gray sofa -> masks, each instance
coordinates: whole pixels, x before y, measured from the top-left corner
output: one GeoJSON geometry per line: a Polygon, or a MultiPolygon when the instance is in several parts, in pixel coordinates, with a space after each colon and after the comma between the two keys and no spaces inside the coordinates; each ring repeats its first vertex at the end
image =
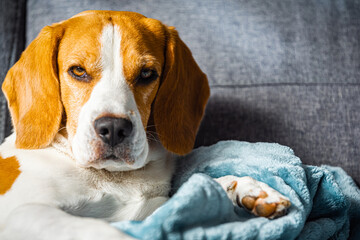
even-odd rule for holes
{"type": "MultiPolygon", "coordinates": [[[[151,0],[144,2],[136,0],[60,0],[56,1],[42,0],[2,0],[1,5],[1,25],[0,80],[3,81],[7,71],[17,60],[24,47],[32,41],[43,26],[68,18],[81,11],[91,9],[105,9],[135,11],[177,27],[181,37],[186,42],[203,71],[207,74],[211,87],[211,97],[196,142],[196,146],[212,144],[220,140],[231,139],[250,141],[276,142],[291,147],[304,163],[315,165],[328,164],[342,167],[358,182],[360,182],[360,9],[360,2],[355,0],[270,0],[235,1],[223,0],[187,0],[183,1],[151,0]]],[[[11,132],[11,124],[4,98],[1,93],[0,132],[0,142],[11,132]]]]}

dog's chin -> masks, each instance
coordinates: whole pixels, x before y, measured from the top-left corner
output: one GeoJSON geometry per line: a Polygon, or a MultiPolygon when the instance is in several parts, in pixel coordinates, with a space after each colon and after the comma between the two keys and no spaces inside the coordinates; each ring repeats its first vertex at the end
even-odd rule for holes
{"type": "Polygon", "coordinates": [[[119,159],[113,158],[115,159],[100,159],[96,161],[78,165],[84,168],[89,168],[91,167],[100,170],[105,170],[113,172],[118,171],[130,171],[138,169],[144,167],[146,163],[145,161],[127,161],[123,159],[119,159]]]}
{"type": "Polygon", "coordinates": [[[83,143],[83,139],[76,139],[76,135],[72,142],[71,147],[72,153],[77,165],[82,168],[92,168],[101,170],[102,169],[109,171],[130,171],[135,170],[141,168],[145,166],[149,160],[148,158],[149,150],[149,145],[146,140],[140,141],[135,141],[135,143],[127,144],[131,146],[123,146],[119,149],[113,149],[106,146],[100,141],[97,138],[96,141],[84,141],[87,143],[83,143]]]}
{"type": "Polygon", "coordinates": [[[146,145],[136,154],[124,154],[120,156],[116,156],[115,154],[111,154],[105,157],[103,154],[97,156],[93,154],[89,156],[85,154],[79,155],[74,154],[75,160],[77,165],[82,168],[92,168],[100,170],[105,170],[113,172],[118,171],[130,171],[138,169],[144,167],[149,161],[148,157],[149,149],[148,144],[144,144],[146,145]]]}

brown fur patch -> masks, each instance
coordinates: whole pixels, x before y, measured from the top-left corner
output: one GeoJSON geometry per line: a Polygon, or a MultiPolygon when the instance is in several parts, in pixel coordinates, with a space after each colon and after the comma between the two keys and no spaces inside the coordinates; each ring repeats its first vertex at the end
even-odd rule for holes
{"type": "Polygon", "coordinates": [[[21,172],[19,169],[20,165],[15,156],[10,157],[3,159],[0,155],[0,195],[2,195],[6,193],[11,187],[21,172]]]}
{"type": "Polygon", "coordinates": [[[118,18],[114,18],[114,23],[118,25],[121,33],[121,54],[123,58],[123,67],[125,78],[133,93],[141,118],[144,128],[147,126],[151,110],[151,106],[154,100],[160,84],[160,77],[159,78],[151,82],[143,84],[137,84],[136,80],[142,69],[150,69],[155,70],[158,74],[160,76],[162,72],[162,68],[165,60],[164,56],[165,38],[165,27],[160,21],[147,18],[139,14],[128,13],[120,15],[118,18]]]}
{"type": "Polygon", "coordinates": [[[177,154],[183,155],[191,151],[193,147],[198,129],[202,118],[205,111],[205,107],[210,94],[210,91],[206,75],[201,70],[195,61],[188,47],[183,42],[174,28],[168,27],[168,32],[166,52],[166,61],[164,71],[162,75],[162,82],[157,94],[153,107],[153,113],[156,130],[161,142],[166,149],[177,154]]]}

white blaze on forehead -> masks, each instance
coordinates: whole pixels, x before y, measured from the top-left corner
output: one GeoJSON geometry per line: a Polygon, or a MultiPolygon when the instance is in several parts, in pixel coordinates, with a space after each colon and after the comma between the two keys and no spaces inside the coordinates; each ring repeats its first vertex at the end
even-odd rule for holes
{"type": "Polygon", "coordinates": [[[106,110],[110,112],[125,112],[131,110],[128,108],[136,108],[136,107],[133,95],[125,79],[123,71],[123,60],[121,54],[121,38],[120,31],[118,26],[108,25],[104,27],[101,38],[101,52],[102,76],[100,81],[95,87],[93,91],[93,95],[98,93],[98,95],[102,95],[102,98],[109,98],[110,99],[115,98],[120,99],[123,101],[121,105],[125,108],[121,109],[114,108],[113,101],[108,101],[105,99],[100,100],[102,103],[109,102],[111,108],[106,110]],[[103,92],[106,91],[106,94],[103,92]]]}
{"type": "Polygon", "coordinates": [[[102,79],[106,79],[109,77],[112,82],[115,83],[120,82],[115,79],[120,79],[124,80],[123,73],[123,66],[120,49],[121,37],[120,32],[118,27],[113,25],[108,25],[104,27],[101,37],[101,60],[102,66],[104,70],[102,79]],[[110,73],[110,76],[106,76],[109,75],[110,73]]]}

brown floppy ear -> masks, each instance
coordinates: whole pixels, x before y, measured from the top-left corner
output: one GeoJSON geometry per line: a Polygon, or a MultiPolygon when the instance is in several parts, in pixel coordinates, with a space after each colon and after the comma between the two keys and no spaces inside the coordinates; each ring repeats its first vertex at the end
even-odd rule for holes
{"type": "Polygon", "coordinates": [[[20,60],[11,68],[7,74],[3,84],[2,89],[6,96],[16,134],[16,148],[34,149],[44,147],[50,144],[58,130],[60,125],[62,114],[62,104],[60,98],[59,85],[57,67],[57,51],[58,45],[63,33],[63,29],[58,25],[44,27],[38,36],[27,48],[22,54],[20,60]]]}
{"type": "Polygon", "coordinates": [[[206,75],[202,72],[193,57],[189,49],[179,37],[177,32],[174,28],[170,27],[168,33],[165,61],[165,67],[162,75],[161,84],[153,106],[153,114],[155,127],[161,142],[166,149],[174,153],[182,155],[187,153],[192,150],[200,123],[203,116],[206,104],[210,94],[209,86],[206,75]]]}

